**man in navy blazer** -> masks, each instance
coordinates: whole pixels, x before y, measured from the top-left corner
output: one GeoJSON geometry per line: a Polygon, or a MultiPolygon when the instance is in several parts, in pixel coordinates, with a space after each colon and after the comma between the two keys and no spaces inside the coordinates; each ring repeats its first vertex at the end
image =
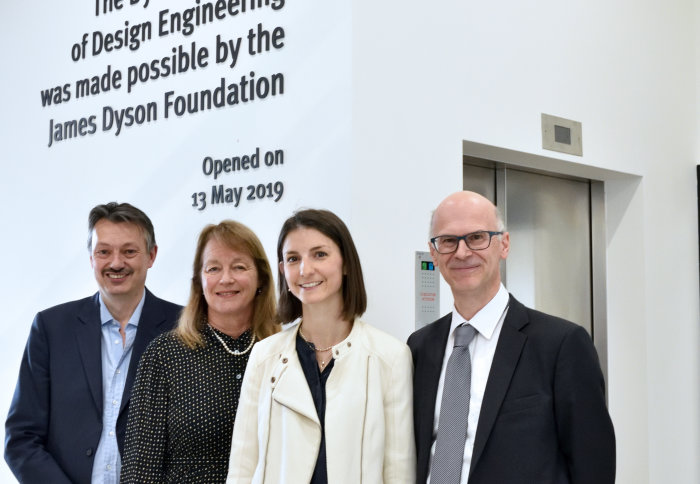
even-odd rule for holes
{"type": "Polygon", "coordinates": [[[607,484],[615,481],[615,435],[605,402],[603,378],[595,349],[587,332],[578,325],[525,307],[506,291],[501,282],[499,265],[508,255],[510,241],[499,212],[492,203],[476,193],[464,191],[450,195],[435,210],[431,223],[430,251],[435,264],[451,288],[454,299],[454,311],[411,335],[408,342],[413,354],[414,368],[414,420],[417,451],[417,482],[435,484],[548,483],[607,484]],[[442,457],[434,462],[435,444],[441,431],[438,424],[442,407],[452,404],[442,400],[447,361],[453,350],[456,328],[464,323],[476,328],[476,336],[468,345],[471,361],[471,377],[467,425],[462,434],[465,438],[464,452],[454,456],[458,473],[449,480],[435,476],[446,472],[442,457]]]}
{"type": "Polygon", "coordinates": [[[21,365],[17,385],[6,423],[5,460],[21,484],[117,483],[131,388],[140,356],[150,341],[161,332],[171,329],[179,316],[180,307],[156,297],[145,288],[146,273],[155,260],[157,249],[152,223],[142,211],[129,204],[112,202],[94,207],[89,216],[88,244],[91,264],[100,290],[93,296],[59,305],[38,313],[33,322],[21,365]]]}

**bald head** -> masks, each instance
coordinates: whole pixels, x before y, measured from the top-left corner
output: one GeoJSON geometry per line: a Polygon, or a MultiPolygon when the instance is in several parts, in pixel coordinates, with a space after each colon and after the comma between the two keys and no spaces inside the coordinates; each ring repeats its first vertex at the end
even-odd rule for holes
{"type": "Polygon", "coordinates": [[[469,320],[495,296],[501,286],[500,269],[500,262],[506,259],[509,252],[510,243],[509,234],[505,232],[502,219],[496,207],[486,198],[474,192],[462,191],[450,195],[441,202],[434,212],[431,221],[431,237],[443,236],[457,241],[453,251],[438,252],[432,242],[428,244],[433,261],[452,291],[456,308],[463,317],[469,320]],[[468,236],[479,234],[478,241],[488,241],[488,245],[472,249],[469,245],[468,236]]]}
{"type": "Polygon", "coordinates": [[[430,224],[430,236],[438,235],[435,230],[444,222],[445,218],[465,216],[469,214],[476,215],[487,220],[492,219],[492,228],[497,231],[505,231],[505,225],[499,210],[491,201],[476,192],[468,191],[460,191],[452,194],[445,198],[432,213],[430,224]]]}

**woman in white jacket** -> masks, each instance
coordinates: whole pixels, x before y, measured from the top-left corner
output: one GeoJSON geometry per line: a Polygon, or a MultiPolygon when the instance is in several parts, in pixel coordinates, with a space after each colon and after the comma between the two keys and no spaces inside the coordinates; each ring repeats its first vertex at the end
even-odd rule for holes
{"type": "Polygon", "coordinates": [[[335,214],[324,210],[303,210],[296,213],[284,223],[278,240],[279,284],[279,315],[281,321],[297,321],[284,331],[260,342],[253,349],[245,375],[233,436],[227,483],[286,484],[379,484],[383,483],[410,484],[415,480],[415,454],[412,421],[412,363],[409,349],[405,344],[359,320],[366,307],[366,296],[359,257],[347,227],[335,214]]]}

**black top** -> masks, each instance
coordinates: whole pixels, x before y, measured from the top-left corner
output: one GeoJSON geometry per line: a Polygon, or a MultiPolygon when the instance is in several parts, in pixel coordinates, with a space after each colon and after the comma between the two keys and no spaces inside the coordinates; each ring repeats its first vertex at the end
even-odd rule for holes
{"type": "Polygon", "coordinates": [[[322,371],[319,369],[312,343],[306,342],[297,332],[296,347],[297,353],[311,393],[321,426],[321,441],[318,456],[310,484],[328,484],[325,441],[325,420],[326,398],[325,387],[335,360],[332,358],[322,371]]]}
{"type": "MultiPolygon", "coordinates": [[[[214,336],[214,329],[208,326],[203,333],[205,347],[189,349],[171,332],[158,337],[149,345],[140,362],[131,398],[120,483],[136,484],[155,483],[224,483],[227,475],[233,425],[238,404],[243,376],[250,352],[239,356],[231,355],[214,336]]],[[[231,350],[243,351],[248,347],[253,333],[249,330],[236,339],[217,331],[218,335],[231,350]]]]}

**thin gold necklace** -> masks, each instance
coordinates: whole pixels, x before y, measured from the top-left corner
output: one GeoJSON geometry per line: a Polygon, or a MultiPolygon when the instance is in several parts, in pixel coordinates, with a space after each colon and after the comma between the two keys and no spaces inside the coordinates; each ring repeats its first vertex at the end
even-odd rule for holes
{"type": "MultiPolygon", "coordinates": [[[[324,349],[320,349],[316,348],[315,344],[307,339],[301,330],[301,327],[299,327],[299,333],[301,337],[311,349],[320,354],[330,351],[334,345],[332,345],[324,349]]],[[[327,362],[325,358],[320,361],[320,369],[323,370],[332,357],[332,352],[331,357],[327,362]]]]}
{"type": "Polygon", "coordinates": [[[241,351],[235,350],[231,350],[220,336],[218,335],[216,330],[209,324],[208,325],[215,337],[223,346],[226,351],[232,355],[237,356],[241,356],[247,354],[252,348],[255,342],[255,338],[253,334],[251,334],[251,340],[248,346],[245,350],[241,351]]]}
{"type": "Polygon", "coordinates": [[[316,348],[315,344],[307,339],[301,330],[301,328],[299,328],[299,333],[302,338],[307,344],[312,349],[317,352],[325,352],[331,349],[335,345],[332,345],[324,349],[320,349],[316,348]]]}

